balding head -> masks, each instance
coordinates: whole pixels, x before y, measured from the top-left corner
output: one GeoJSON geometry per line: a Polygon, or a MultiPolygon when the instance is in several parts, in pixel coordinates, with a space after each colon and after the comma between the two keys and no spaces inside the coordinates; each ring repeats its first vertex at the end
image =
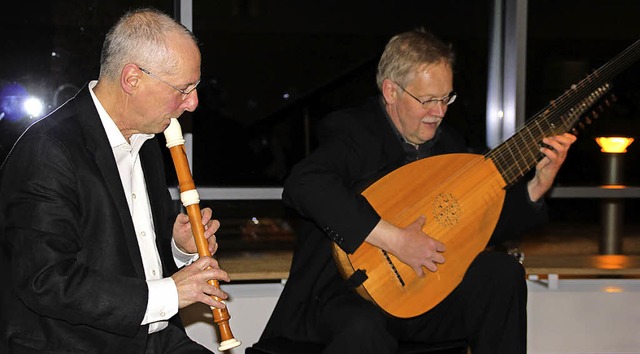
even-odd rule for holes
{"type": "Polygon", "coordinates": [[[132,11],[125,14],[110,30],[106,36],[101,55],[100,80],[117,80],[123,67],[127,64],[132,63],[142,67],[153,67],[160,73],[173,71],[178,64],[178,58],[169,49],[167,41],[167,35],[176,34],[187,37],[196,44],[196,39],[188,29],[167,15],[155,9],[146,8],[132,11]]]}

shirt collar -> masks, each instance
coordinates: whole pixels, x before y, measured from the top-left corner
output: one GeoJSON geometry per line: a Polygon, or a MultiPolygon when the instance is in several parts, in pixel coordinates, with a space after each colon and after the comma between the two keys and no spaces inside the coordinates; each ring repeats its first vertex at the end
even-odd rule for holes
{"type": "MultiPolygon", "coordinates": [[[[97,80],[92,80],[88,85],[90,93],[99,115],[102,124],[104,128],[111,146],[113,148],[124,145],[124,144],[129,145],[128,143],[112,119],[102,105],[96,96],[93,90],[97,83],[97,80]]],[[[131,145],[137,151],[145,141],[154,137],[154,134],[133,134],[130,139],[131,145]]]]}

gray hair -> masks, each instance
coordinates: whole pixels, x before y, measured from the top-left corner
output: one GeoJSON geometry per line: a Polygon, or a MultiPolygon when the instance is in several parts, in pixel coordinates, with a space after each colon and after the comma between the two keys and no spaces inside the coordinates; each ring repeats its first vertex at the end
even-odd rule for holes
{"type": "Polygon", "coordinates": [[[379,89],[382,90],[382,83],[386,78],[404,86],[410,82],[421,67],[432,64],[447,63],[453,68],[455,61],[455,54],[450,44],[446,44],[430,33],[421,28],[416,30],[405,32],[392,37],[387,44],[379,62],[376,77],[376,82],[379,89]]]}
{"type": "Polygon", "coordinates": [[[161,11],[151,8],[143,8],[128,12],[120,18],[118,22],[107,33],[102,49],[100,63],[100,78],[110,79],[114,80],[118,78],[124,65],[132,63],[154,71],[167,73],[178,65],[178,58],[167,48],[166,35],[172,33],[182,34],[197,42],[193,34],[185,27],[161,11]]]}

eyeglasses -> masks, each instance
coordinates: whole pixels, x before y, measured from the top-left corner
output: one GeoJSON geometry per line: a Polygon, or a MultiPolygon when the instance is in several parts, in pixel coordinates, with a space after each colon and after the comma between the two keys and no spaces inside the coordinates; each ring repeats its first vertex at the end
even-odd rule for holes
{"type": "Polygon", "coordinates": [[[185,100],[191,92],[192,92],[196,89],[199,84],[201,80],[199,80],[194,84],[189,85],[186,89],[181,89],[171,84],[152,73],[144,68],[138,67],[140,70],[153,78],[169,86],[182,94],[182,100],[185,100]]]}
{"type": "Polygon", "coordinates": [[[409,92],[402,86],[396,83],[397,86],[399,87],[411,97],[417,101],[421,104],[423,108],[427,108],[427,107],[436,103],[442,103],[445,105],[450,105],[456,100],[457,96],[457,92],[452,92],[448,95],[441,98],[431,98],[423,101],[418,98],[409,92]]]}

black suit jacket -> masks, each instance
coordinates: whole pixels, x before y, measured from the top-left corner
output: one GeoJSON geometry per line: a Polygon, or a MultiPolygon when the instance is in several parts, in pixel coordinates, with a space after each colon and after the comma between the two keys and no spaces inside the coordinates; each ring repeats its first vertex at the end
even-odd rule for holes
{"type": "MultiPolygon", "coordinates": [[[[402,145],[384,111],[380,97],[376,97],[361,107],[334,113],[324,119],[319,130],[319,146],[313,153],[295,166],[285,183],[283,194],[283,201],[301,216],[290,275],[282,294],[261,338],[282,336],[304,341],[319,341],[318,330],[315,323],[315,314],[329,298],[346,291],[352,291],[346,282],[341,279],[331,253],[332,242],[337,243],[347,254],[355,251],[381,218],[360,193],[379,178],[405,164],[405,155],[402,145]]],[[[525,183],[519,183],[507,191],[503,211],[491,241],[498,242],[513,237],[545,220],[546,212],[544,205],[535,205],[529,201],[525,183]]],[[[446,120],[441,125],[431,148],[431,155],[466,152],[465,140],[453,130],[447,127],[446,120]]]]}
{"type": "MultiPolygon", "coordinates": [[[[23,353],[85,352],[90,353],[135,353],[144,351],[148,326],[140,326],[146,309],[148,292],[140,253],[132,221],[111,147],[88,89],[84,87],[76,96],[47,117],[32,125],[18,141],[0,170],[0,237],[5,284],[1,291],[1,327],[3,342],[10,352],[23,353]]],[[[146,141],[140,152],[164,274],[168,276],[177,270],[172,256],[170,243],[175,212],[166,185],[162,154],[156,139],[146,141]]],[[[179,323],[177,314],[172,321],[179,323]]]]}

